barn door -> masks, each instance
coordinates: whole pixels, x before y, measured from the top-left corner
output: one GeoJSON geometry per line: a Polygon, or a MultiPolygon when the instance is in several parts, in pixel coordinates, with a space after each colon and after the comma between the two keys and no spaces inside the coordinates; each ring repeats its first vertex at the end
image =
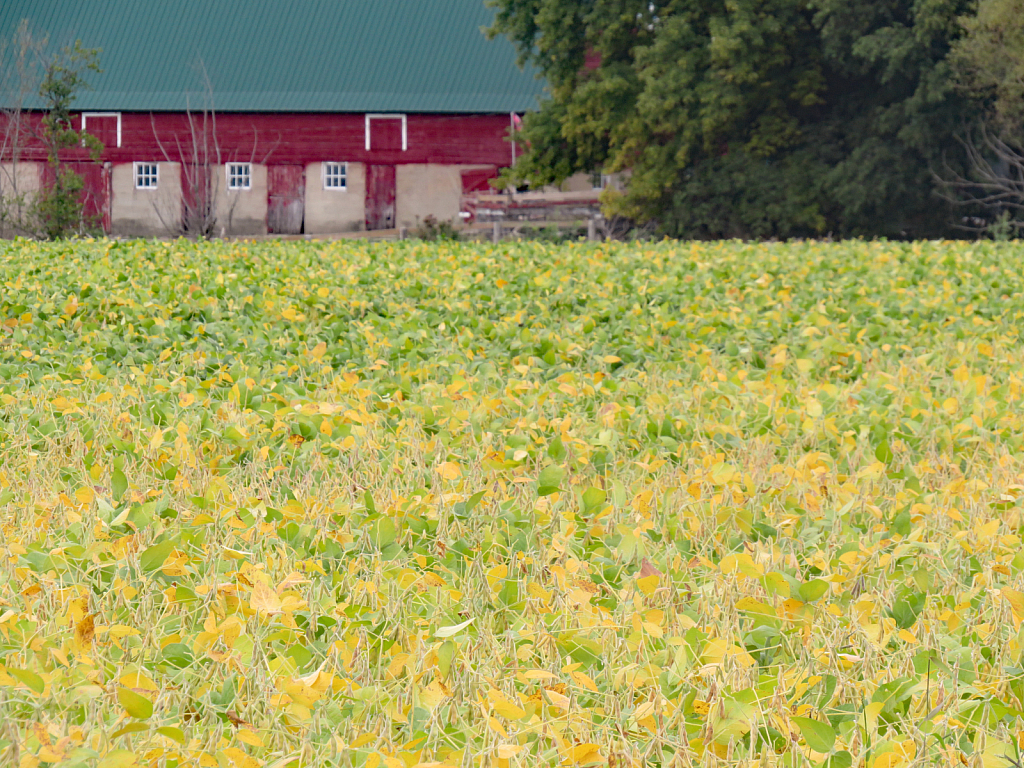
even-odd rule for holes
{"type": "Polygon", "coordinates": [[[268,232],[272,234],[301,234],[303,229],[304,209],[304,168],[300,165],[277,165],[268,167],[268,232]]]}
{"type": "Polygon", "coordinates": [[[395,227],[396,169],[394,165],[369,165],[367,169],[365,208],[366,230],[391,229],[395,227]]]}

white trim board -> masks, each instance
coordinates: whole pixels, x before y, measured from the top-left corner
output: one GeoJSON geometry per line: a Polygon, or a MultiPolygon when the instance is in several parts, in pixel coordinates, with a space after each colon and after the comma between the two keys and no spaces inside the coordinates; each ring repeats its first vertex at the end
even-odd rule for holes
{"type": "Polygon", "coordinates": [[[407,151],[408,145],[407,115],[396,113],[366,113],[365,118],[365,147],[366,151],[371,151],[371,120],[376,119],[401,119],[402,147],[402,152],[407,151]]]}
{"type": "Polygon", "coordinates": [[[102,118],[103,117],[116,117],[117,122],[116,127],[116,145],[119,149],[122,145],[122,117],[120,112],[81,112],[82,131],[86,131],[87,127],[87,118],[92,117],[102,118]]]}

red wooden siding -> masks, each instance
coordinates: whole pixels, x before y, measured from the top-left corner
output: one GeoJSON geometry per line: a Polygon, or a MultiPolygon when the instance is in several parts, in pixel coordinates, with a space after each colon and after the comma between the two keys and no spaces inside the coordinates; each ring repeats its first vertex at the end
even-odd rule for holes
{"type": "Polygon", "coordinates": [[[396,169],[394,165],[369,165],[367,169],[365,205],[365,225],[367,230],[389,229],[395,227],[396,212],[395,208],[396,194],[396,169]]]}
{"type": "Polygon", "coordinates": [[[462,188],[463,194],[468,194],[476,192],[491,192],[495,190],[490,184],[490,179],[496,178],[498,174],[498,170],[495,166],[490,168],[465,170],[461,172],[462,188]]]}
{"type": "Polygon", "coordinates": [[[88,115],[86,119],[86,129],[88,133],[101,141],[105,148],[117,149],[118,145],[117,140],[117,126],[118,120],[116,116],[106,116],[88,115]]]}
{"type": "Polygon", "coordinates": [[[369,120],[371,152],[401,152],[403,147],[402,136],[402,119],[393,117],[370,117],[369,120]]]}
{"type": "MultiPolygon", "coordinates": [[[[371,120],[372,129],[391,133],[387,148],[365,150],[365,114],[221,113],[216,118],[218,142],[222,161],[250,161],[269,164],[304,164],[328,160],[387,164],[416,163],[510,165],[512,148],[506,138],[509,126],[509,115],[457,115],[411,114],[407,116],[407,150],[402,152],[400,140],[401,119],[371,120]]],[[[120,149],[116,145],[116,134],[106,147],[102,159],[115,163],[151,161],[177,160],[179,149],[188,154],[191,135],[186,116],[180,113],[126,113],[122,114],[122,140],[120,149]]],[[[38,145],[23,156],[24,160],[44,160],[45,154],[38,145]]],[[[84,150],[70,152],[84,160],[88,157],[84,150]]],[[[86,126],[91,130],[98,118],[89,118],[86,126]]]]}
{"type": "MultiPolygon", "coordinates": [[[[105,232],[109,232],[111,223],[111,163],[72,161],[63,165],[81,176],[83,180],[83,189],[80,198],[83,204],[83,213],[88,227],[102,227],[105,232]]],[[[55,170],[48,164],[43,167],[42,182],[44,186],[49,187],[55,183],[55,170]]]]}

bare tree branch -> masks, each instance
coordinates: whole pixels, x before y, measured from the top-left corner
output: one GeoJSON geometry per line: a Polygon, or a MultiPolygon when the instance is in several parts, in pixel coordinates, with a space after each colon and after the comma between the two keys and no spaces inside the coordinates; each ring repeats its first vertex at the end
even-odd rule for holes
{"type": "Polygon", "coordinates": [[[943,157],[942,173],[934,175],[945,191],[941,197],[955,204],[979,208],[986,213],[984,217],[966,217],[959,228],[977,232],[986,231],[998,220],[1011,229],[1024,231],[1024,218],[1019,215],[1024,209],[1024,142],[1009,136],[996,133],[983,124],[978,128],[965,130],[963,135],[955,137],[964,149],[969,176],[956,171],[943,157]]]}

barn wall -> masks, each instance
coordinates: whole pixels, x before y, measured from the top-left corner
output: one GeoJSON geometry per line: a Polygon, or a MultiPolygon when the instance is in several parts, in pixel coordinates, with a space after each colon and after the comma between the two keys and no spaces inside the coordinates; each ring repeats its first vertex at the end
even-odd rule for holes
{"type": "Polygon", "coordinates": [[[217,233],[230,236],[255,235],[267,234],[267,214],[268,202],[267,169],[265,165],[252,163],[251,189],[245,190],[227,190],[226,167],[221,166],[216,176],[217,182],[215,186],[217,219],[217,233]]]}
{"type": "Polygon", "coordinates": [[[42,164],[37,162],[21,162],[17,163],[0,163],[0,193],[5,197],[13,193],[16,185],[19,194],[32,195],[40,189],[42,181],[42,164]]]}
{"type": "MultiPolygon", "coordinates": [[[[267,165],[301,165],[308,169],[305,232],[324,234],[362,228],[365,217],[365,166],[371,164],[397,166],[396,182],[398,225],[410,228],[430,214],[442,220],[457,220],[462,183],[460,171],[469,167],[506,167],[511,161],[511,145],[507,142],[508,114],[455,115],[407,114],[407,149],[395,148],[365,150],[365,114],[265,113],[218,113],[215,135],[221,162],[254,162],[253,190],[227,193],[222,164],[217,175],[220,219],[226,233],[230,213],[230,234],[264,234],[267,229],[267,165]],[[323,190],[320,178],[321,161],[348,161],[350,169],[349,190],[344,193],[323,190]]],[[[152,220],[141,215],[130,178],[132,162],[180,162],[179,152],[188,153],[198,140],[184,113],[122,113],[122,146],[107,145],[101,159],[118,169],[116,210],[111,210],[112,230],[122,235],[153,233],[152,220]]],[[[90,163],[84,149],[71,148],[66,152],[68,162],[90,163]]],[[[26,160],[43,160],[46,154],[41,146],[26,147],[26,160]]]]}
{"type": "MultiPolygon", "coordinates": [[[[511,163],[511,146],[506,139],[509,123],[508,114],[445,115],[431,114],[409,114],[407,118],[408,150],[365,151],[365,116],[361,113],[221,113],[216,117],[216,139],[222,162],[249,161],[265,164],[305,164],[326,160],[387,164],[486,164],[504,167],[511,163]]],[[[101,159],[113,163],[177,161],[179,148],[187,152],[200,139],[198,127],[194,134],[184,113],[144,113],[122,112],[122,147],[106,146],[101,159]]],[[[45,160],[45,148],[37,140],[25,148],[25,160],[45,160]]],[[[68,159],[89,160],[85,149],[72,149],[67,152],[68,159]]],[[[38,122],[39,115],[35,113],[28,116],[29,123],[38,122]]],[[[196,127],[202,115],[194,115],[196,127]]]]}
{"type": "Polygon", "coordinates": [[[322,162],[313,162],[306,165],[305,220],[304,231],[308,234],[328,234],[363,230],[365,225],[365,183],[366,173],[364,164],[350,162],[348,166],[347,190],[323,189],[322,162]]]}
{"type": "Polygon", "coordinates": [[[158,185],[156,189],[136,189],[133,164],[127,163],[114,165],[111,174],[111,234],[115,236],[167,236],[176,234],[181,220],[182,198],[180,163],[160,162],[159,167],[158,185]]]}
{"type": "Polygon", "coordinates": [[[16,164],[10,163],[0,163],[0,207],[2,207],[4,216],[0,220],[0,237],[20,232],[19,224],[27,224],[31,205],[42,184],[43,163],[34,162],[20,162],[16,164]],[[15,193],[21,198],[20,202],[14,199],[15,193]]]}
{"type": "Polygon", "coordinates": [[[563,181],[559,189],[564,192],[592,192],[594,188],[591,174],[581,172],[573,175],[563,181]]]}
{"type": "Polygon", "coordinates": [[[458,223],[462,192],[462,171],[490,167],[473,164],[466,165],[411,164],[396,166],[396,217],[398,226],[410,228],[418,226],[428,216],[433,216],[439,221],[458,223]]]}

